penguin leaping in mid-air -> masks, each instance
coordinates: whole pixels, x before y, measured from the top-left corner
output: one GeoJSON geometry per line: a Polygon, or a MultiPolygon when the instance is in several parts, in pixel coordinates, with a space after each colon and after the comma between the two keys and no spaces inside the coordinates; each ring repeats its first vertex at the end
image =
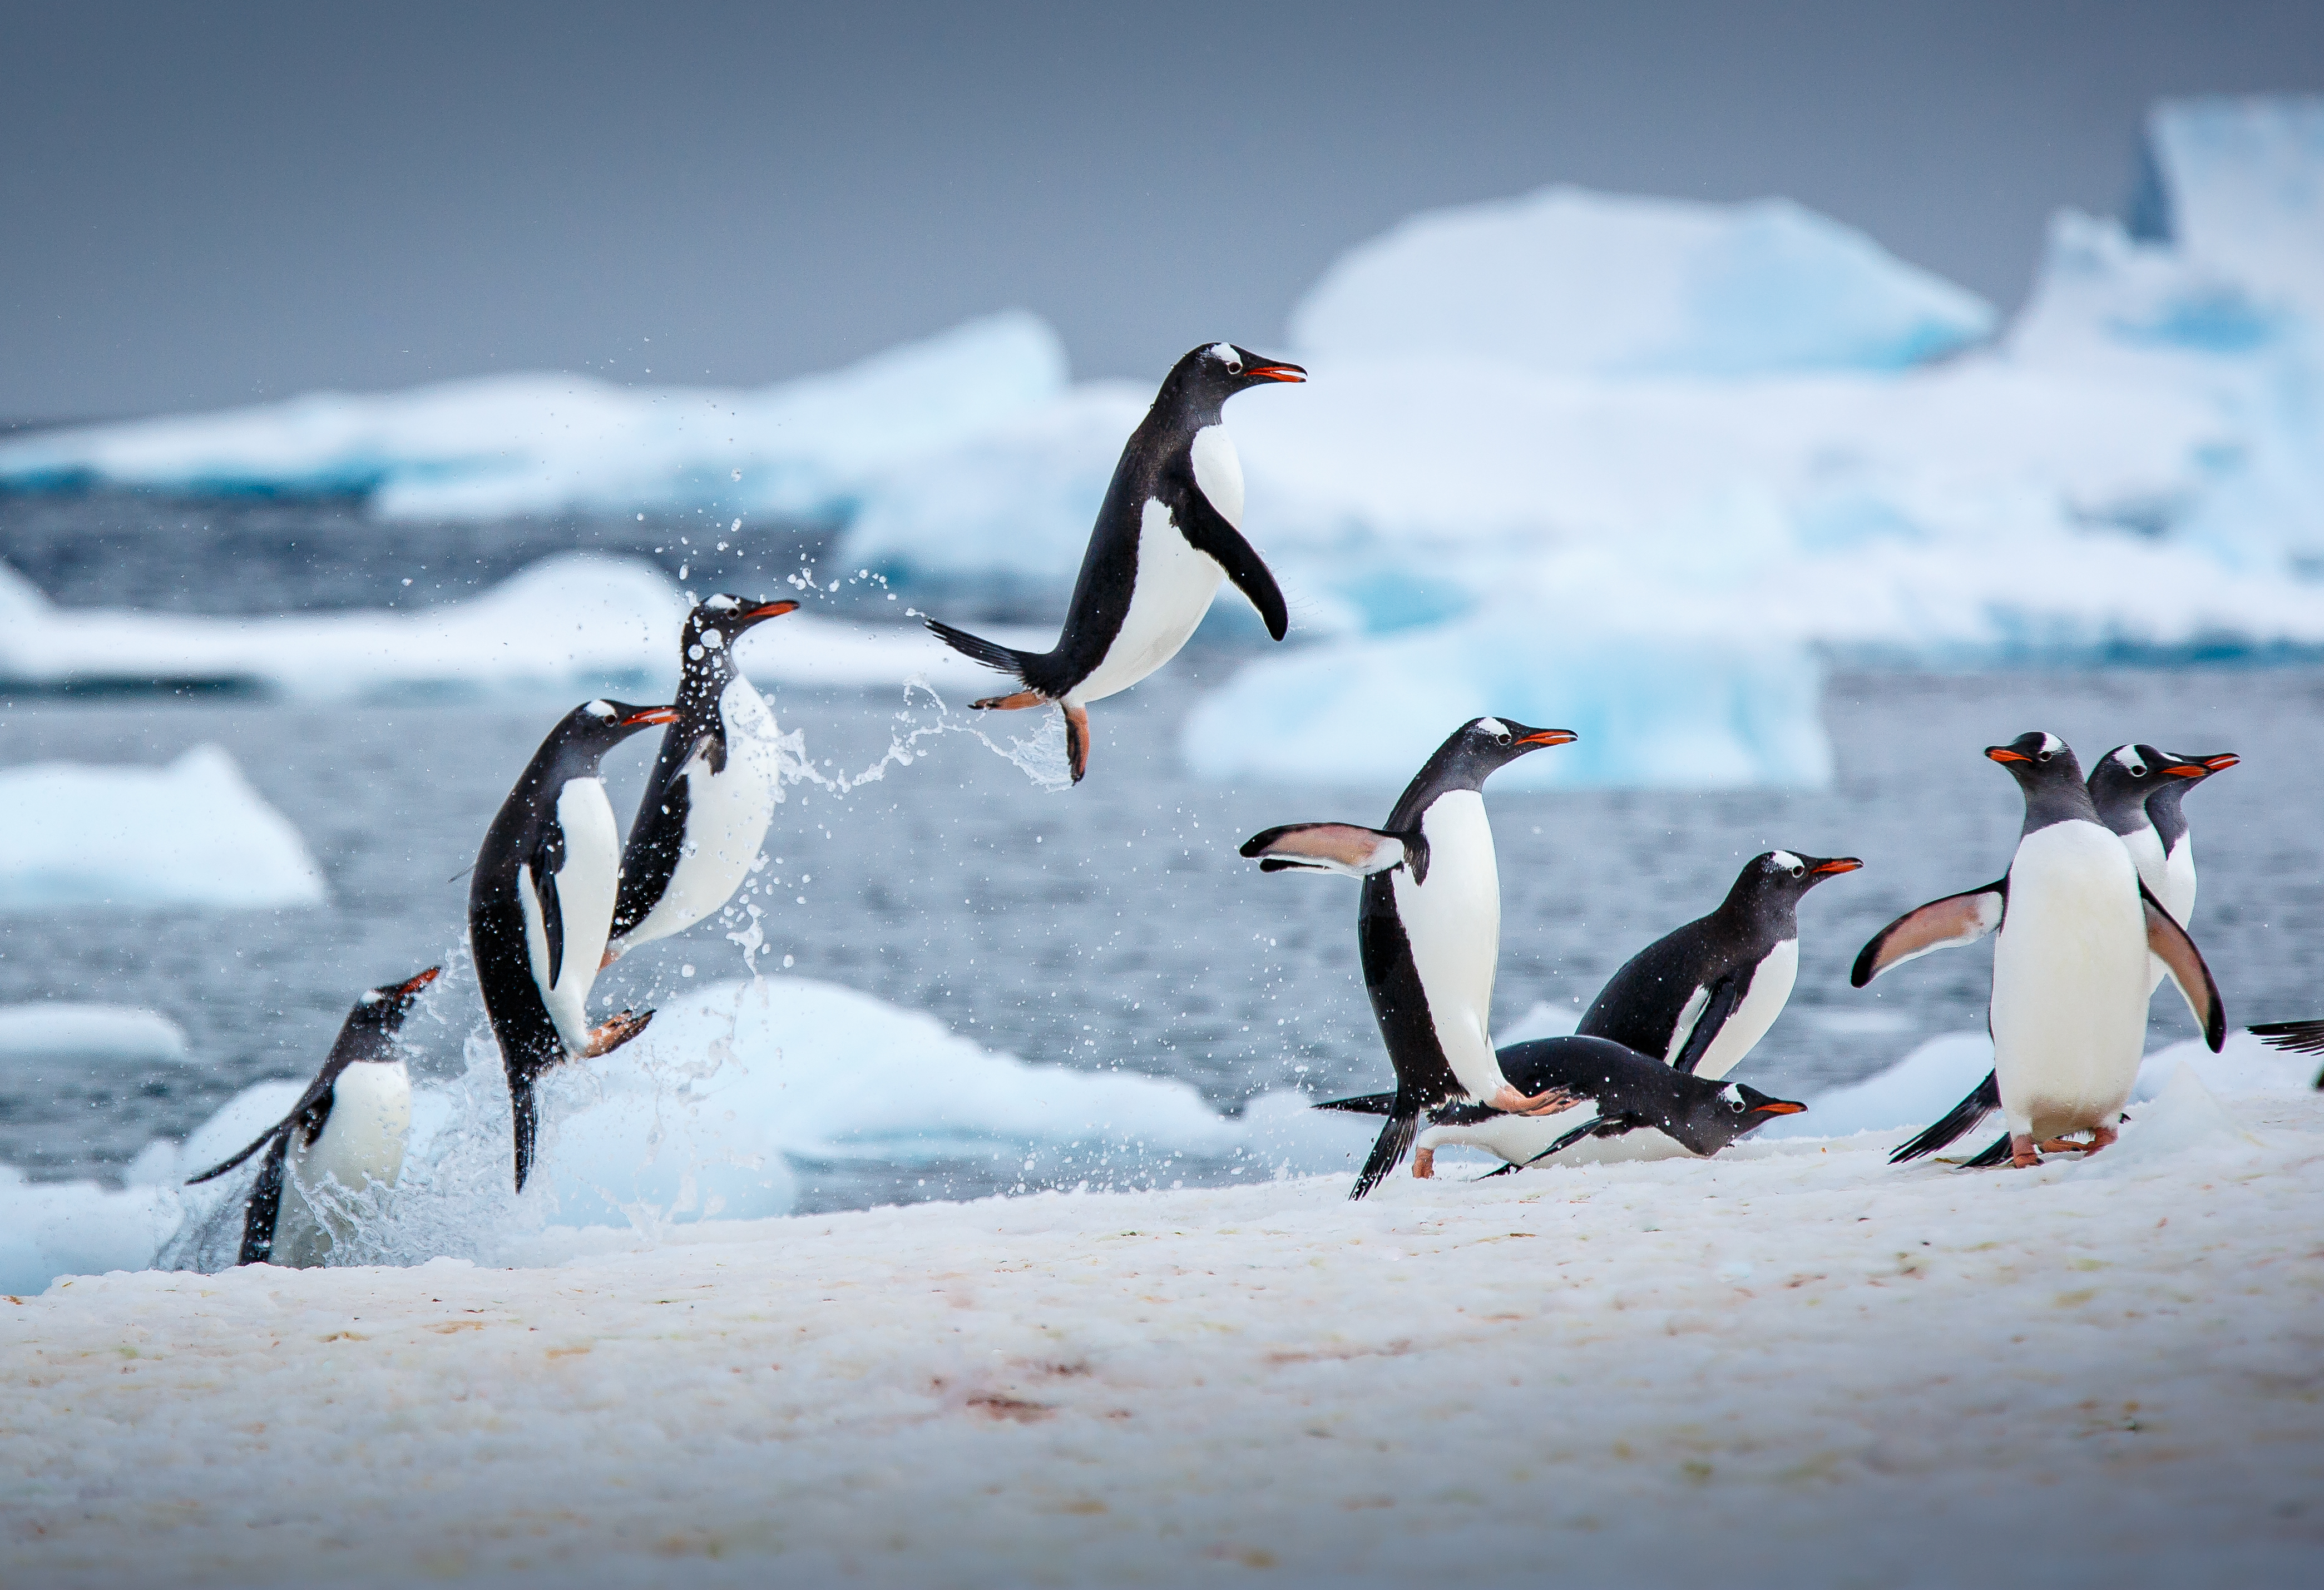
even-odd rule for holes
{"type": "MultiPolygon", "coordinates": [[[[1561,1092],[1582,1102],[1556,1114],[1514,1114],[1469,1100],[1440,1104],[1425,1113],[1428,1124],[1418,1135],[1414,1153],[1416,1176],[1431,1177],[1437,1148],[1455,1144],[1482,1148],[1506,1162],[1495,1175],[1531,1166],[1588,1139],[1629,1139],[1634,1157],[1659,1157],[1680,1153],[1706,1158],[1780,1115],[1801,1113],[1805,1105],[1772,1097],[1743,1084],[1720,1082],[1684,1071],[1607,1039],[1573,1035],[1517,1043],[1499,1051],[1499,1066],[1513,1089],[1537,1095],[1561,1092]]],[[[1393,1111],[1395,1094],[1378,1094],[1324,1102],[1318,1108],[1386,1115],[1393,1111]]]]}
{"type": "Polygon", "coordinates": [[[521,1192],[530,1172],[538,1126],[534,1087],[539,1075],[569,1057],[596,1057],[635,1037],[651,1016],[624,1011],[593,1030],[586,1020],[586,999],[604,959],[618,892],[622,843],[599,771],[604,753],[644,728],[676,721],[678,709],[595,700],[576,708],[545,738],[486,832],[473,874],[469,903],[470,942],[484,1003],[509,1083],[512,1109],[516,1190],[521,1192]]]}
{"type": "Polygon", "coordinates": [[[1725,1077],[1763,1037],[1784,1008],[1795,981],[1798,961],[1796,906],[1806,891],[1827,878],[1859,869],[1858,859],[1812,857],[1776,850],[1746,862],[1719,909],[1675,930],[1642,951],[1615,973],[1580,1021],[1578,1034],[1610,1040],[1656,1058],[1678,1071],[1714,1080],[1725,1077]]]}
{"type": "MultiPolygon", "coordinates": [[[[2181,758],[2141,744],[2116,748],[2098,760],[2086,782],[2098,821],[2117,836],[2134,862],[2141,882],[2181,928],[2189,925],[2197,892],[2190,834],[2180,804],[2188,789],[2211,774],[2236,765],[2239,758],[2231,753],[2181,758]],[[2165,839],[2158,813],[2166,816],[2172,836],[2165,839]]],[[[1972,1130],[2001,1104],[1997,1075],[1991,1072],[1942,1118],[1891,1153],[1891,1163],[1900,1163],[1941,1150],[1972,1130]]],[[[2161,957],[2151,955],[2146,991],[2150,997],[2168,971],[2161,957]]],[[[1997,1155],[1998,1144],[1987,1152],[1997,1155]]]]}
{"type": "Polygon", "coordinates": [[[1022,690],[972,703],[975,708],[1013,710],[1056,703],[1064,713],[1072,779],[1080,782],[1090,753],[1086,705],[1133,685],[1176,657],[1204,616],[1222,579],[1231,579],[1258,610],[1272,639],[1282,640],[1288,626],[1285,602],[1268,568],[1240,532],[1245,488],[1239,456],[1222,420],[1226,400],[1254,386],[1305,381],[1301,366],[1263,358],[1233,344],[1219,343],[1187,353],[1168,373],[1147,415],[1127,442],[1098,514],[1057,644],[1046,654],[1018,651],[931,620],[928,628],[959,652],[1019,679],[1022,690]]]}
{"type": "Polygon", "coordinates": [[[392,1185],[400,1174],[411,1113],[410,1079],[395,1039],[413,1005],[441,971],[432,967],[401,982],[365,992],[351,1009],[319,1072],[288,1114],[234,1156],[187,1181],[187,1186],[210,1181],[265,1149],[258,1177],[246,1199],[237,1264],[267,1263],[309,1267],[322,1264],[336,1237],[346,1235],[321,1193],[327,1181],[347,1191],[360,1191],[368,1181],[392,1185]],[[287,1208],[284,1198],[286,1178],[295,1193],[287,1208]]]}
{"type": "Polygon", "coordinates": [[[1575,740],[1568,730],[1540,730],[1489,717],[1464,723],[1429,758],[1379,830],[1333,822],[1268,828],[1240,847],[1242,857],[1261,859],[1262,870],[1319,870],[1363,878],[1358,923],[1360,954],[1367,988],[1397,1080],[1386,1122],[1350,1196],[1360,1199],[1393,1170],[1410,1148],[1423,1112],[1451,1100],[1471,1098],[1512,1113],[1564,1108],[1574,1100],[1563,1093],[1524,1095],[1503,1075],[1489,1036],[1489,1017],[1499,951],[1499,900],[1496,852],[1480,789],[1491,772],[1531,751],[1575,740]]]}
{"type": "MultiPolygon", "coordinates": [[[[2035,732],[1986,752],[2017,778],[2026,803],[2021,837],[2007,873],[1992,885],[1924,905],[1897,919],[1866,944],[1850,975],[1859,988],[1885,970],[1923,954],[1997,933],[1989,1015],[1998,1099],[2007,1122],[2006,1156],[2013,1166],[2038,1165],[2041,1152],[2098,1152],[2116,1140],[2116,1122],[2136,1079],[2146,1027],[2148,952],[2162,957],[2215,1052],[2223,1041],[2226,1018],[2216,984],[2194,943],[2139,879],[2129,852],[2100,821],[2070,749],[2053,735],[2035,732]],[[2068,1133],[2089,1133],[2087,1144],[2067,1141],[2068,1133]]],[[[1970,1163],[1999,1163],[2002,1144],[1970,1163]]]]}
{"type": "Polygon", "coordinates": [[[779,729],[766,701],[737,668],[733,657],[739,638],[759,623],[796,611],[796,601],[756,602],[720,593],[695,606],[685,622],[681,641],[682,676],[675,708],[622,856],[620,886],[605,955],[607,963],[637,945],[677,933],[722,908],[749,874],[762,846],[775,804],[783,799],[774,749],[779,729]]]}

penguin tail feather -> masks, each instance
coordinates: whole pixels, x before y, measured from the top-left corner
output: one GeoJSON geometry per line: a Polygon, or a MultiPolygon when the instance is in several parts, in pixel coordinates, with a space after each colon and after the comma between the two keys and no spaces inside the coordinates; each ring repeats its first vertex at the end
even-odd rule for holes
{"type": "Polygon", "coordinates": [[[1351,1201],[1361,1199],[1394,1170],[1410,1150],[1418,1132],[1420,1110],[1400,1098],[1394,1105],[1350,1194],[1351,1201]]]}
{"type": "Polygon", "coordinates": [[[290,1134],[284,1132],[276,1135],[246,1204],[244,1231],[236,1261],[238,1266],[270,1262],[279,1220],[290,1134]]]}
{"type": "Polygon", "coordinates": [[[984,666],[1011,676],[1030,687],[1032,684],[1026,672],[1034,656],[983,639],[932,619],[924,620],[927,629],[956,651],[984,666]]]}
{"type": "Polygon", "coordinates": [[[1976,1155],[1963,1163],[1963,1169],[1981,1169],[1993,1168],[2008,1163],[2012,1154],[2011,1135],[2005,1131],[2000,1137],[1976,1155]]]}
{"type": "Polygon", "coordinates": [[[1391,1114],[1396,1096],[1392,1091],[1317,1102],[1311,1107],[1319,1109],[1372,1115],[1387,1115],[1391,1114]]]}
{"type": "Polygon", "coordinates": [[[530,1074],[512,1070],[508,1078],[511,1096],[514,1159],[514,1182],[516,1191],[521,1194],[523,1190],[532,1165],[537,1137],[538,1112],[533,1080],[530,1074]]]}
{"type": "Polygon", "coordinates": [[[2309,1053],[2324,1053],[2324,1019],[2312,1019],[2256,1024],[2248,1029],[2270,1046],[2287,1052],[2309,1053]]]}
{"type": "Polygon", "coordinates": [[[2000,1107],[1997,1073],[1989,1071],[1986,1078],[1943,1117],[1891,1153],[1889,1163],[1899,1164],[1937,1152],[1974,1129],[1990,1113],[2000,1107]]]}

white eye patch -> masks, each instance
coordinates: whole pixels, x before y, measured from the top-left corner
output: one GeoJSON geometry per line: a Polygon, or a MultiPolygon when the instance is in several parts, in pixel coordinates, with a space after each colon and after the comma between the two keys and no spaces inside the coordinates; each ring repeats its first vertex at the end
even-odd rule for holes
{"type": "Polygon", "coordinates": [[[741,600],[733,596],[722,593],[707,599],[702,603],[704,607],[719,611],[725,611],[741,606],[741,600]]]}
{"type": "Polygon", "coordinates": [[[1735,1084],[1729,1084],[1720,1089],[1720,1097],[1730,1103],[1738,1104],[1742,1102],[1741,1096],[1735,1084]]]}
{"type": "Polygon", "coordinates": [[[1799,857],[1787,851],[1778,850],[1772,853],[1770,859],[1773,865],[1782,869],[1802,869],[1805,865],[1799,857]]]}
{"type": "Polygon", "coordinates": [[[1510,733],[1506,725],[1499,720],[1489,717],[1480,720],[1477,728],[1486,734],[1496,736],[1504,736],[1510,733]]]}
{"type": "Polygon", "coordinates": [[[2052,734],[2045,731],[2043,736],[2043,754],[2052,754],[2065,749],[2065,742],[2052,734]]]}
{"type": "Polygon", "coordinates": [[[595,717],[609,720],[616,716],[614,710],[602,699],[586,703],[584,711],[595,717]]]}
{"type": "Polygon", "coordinates": [[[2123,746],[2112,753],[2112,758],[2133,774],[2143,775],[2146,769],[2132,746],[2123,746]]]}
{"type": "Polygon", "coordinates": [[[1207,351],[1210,355],[1227,366],[1231,372],[1240,372],[1242,366],[1240,353],[1232,345],[1222,342],[1210,347],[1207,351]]]}

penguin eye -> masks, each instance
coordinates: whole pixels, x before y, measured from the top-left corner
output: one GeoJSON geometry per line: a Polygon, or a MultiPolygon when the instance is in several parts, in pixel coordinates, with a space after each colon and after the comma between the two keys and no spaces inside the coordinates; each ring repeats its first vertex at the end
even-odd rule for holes
{"type": "Polygon", "coordinates": [[[1795,878],[1805,876],[1805,868],[1801,865],[1794,865],[1788,869],[1789,875],[1795,878]]]}
{"type": "Polygon", "coordinates": [[[1496,744],[1501,746],[1507,746],[1512,743],[1513,736],[1505,731],[1494,736],[1496,744]]]}
{"type": "Polygon", "coordinates": [[[2135,778],[2142,778],[2147,774],[2147,769],[2144,764],[2133,764],[2129,769],[2130,775],[2135,778]]]}

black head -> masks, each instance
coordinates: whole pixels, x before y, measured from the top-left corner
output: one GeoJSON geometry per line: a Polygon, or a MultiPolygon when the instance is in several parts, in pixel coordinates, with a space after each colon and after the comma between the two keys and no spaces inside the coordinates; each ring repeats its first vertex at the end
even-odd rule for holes
{"type": "Polygon", "coordinates": [[[1166,405],[1203,423],[1214,422],[1226,399],[1253,387],[1305,381],[1305,372],[1301,366],[1267,358],[1231,343],[1216,343],[1194,349],[1180,359],[1166,378],[1157,397],[1157,407],[1166,405]]]}
{"type": "Polygon", "coordinates": [[[391,1061],[397,1057],[392,1039],[422,994],[440,976],[441,967],[432,967],[402,982],[376,988],[359,997],[346,1020],[331,1053],[337,1063],[391,1061]]]}
{"type": "Polygon", "coordinates": [[[2029,833],[2056,822],[2078,819],[2096,821],[2096,812],[2074,753],[2061,739],[2043,731],[2029,731],[2005,746],[1987,747],[1985,756],[2005,767],[2018,782],[2027,804],[2024,832],[2029,833]]]}
{"type": "Polygon", "coordinates": [[[568,713],[549,736],[564,756],[580,755],[593,762],[614,746],[645,728],[675,721],[679,714],[674,705],[642,706],[601,698],[583,703],[568,713]]]}
{"type": "Polygon", "coordinates": [[[2086,784],[2099,821],[2117,834],[2132,835],[2151,825],[2145,804],[2157,786],[2156,763],[2144,747],[2125,745],[2109,751],[2092,767],[2086,784]]]}
{"type": "Polygon", "coordinates": [[[1807,1107],[1802,1103],[1776,1098],[1740,1082],[1728,1082],[1720,1086],[1709,1103],[1710,1120],[1702,1124],[1720,1147],[1729,1144],[1780,1116],[1805,1112],[1807,1107]]]}
{"type": "Polygon", "coordinates": [[[762,621],[795,611],[800,604],[793,600],[763,601],[742,598],[730,593],[720,593],[705,599],[692,609],[684,623],[681,639],[681,654],[687,661],[699,661],[705,655],[730,650],[742,635],[762,621]]]}
{"type": "Polygon", "coordinates": [[[2153,769],[2145,810],[2168,849],[2188,831],[2180,804],[2185,794],[2208,777],[2239,764],[2240,758],[2233,753],[2188,754],[2171,753],[2141,743],[2134,749],[2153,769]]]}
{"type": "Polygon", "coordinates": [[[1823,880],[1859,869],[1864,863],[1853,857],[1823,858],[1783,850],[1765,852],[1744,864],[1729,895],[1729,904],[1759,911],[1773,908],[1786,916],[1803,895],[1823,880]]]}
{"type": "Polygon", "coordinates": [[[1491,772],[1535,750],[1572,742],[1579,737],[1569,730],[1533,728],[1510,720],[1485,717],[1470,720],[1454,731],[1432,755],[1400,799],[1389,826],[1403,827],[1440,794],[1460,789],[1480,789],[1491,772]]]}

